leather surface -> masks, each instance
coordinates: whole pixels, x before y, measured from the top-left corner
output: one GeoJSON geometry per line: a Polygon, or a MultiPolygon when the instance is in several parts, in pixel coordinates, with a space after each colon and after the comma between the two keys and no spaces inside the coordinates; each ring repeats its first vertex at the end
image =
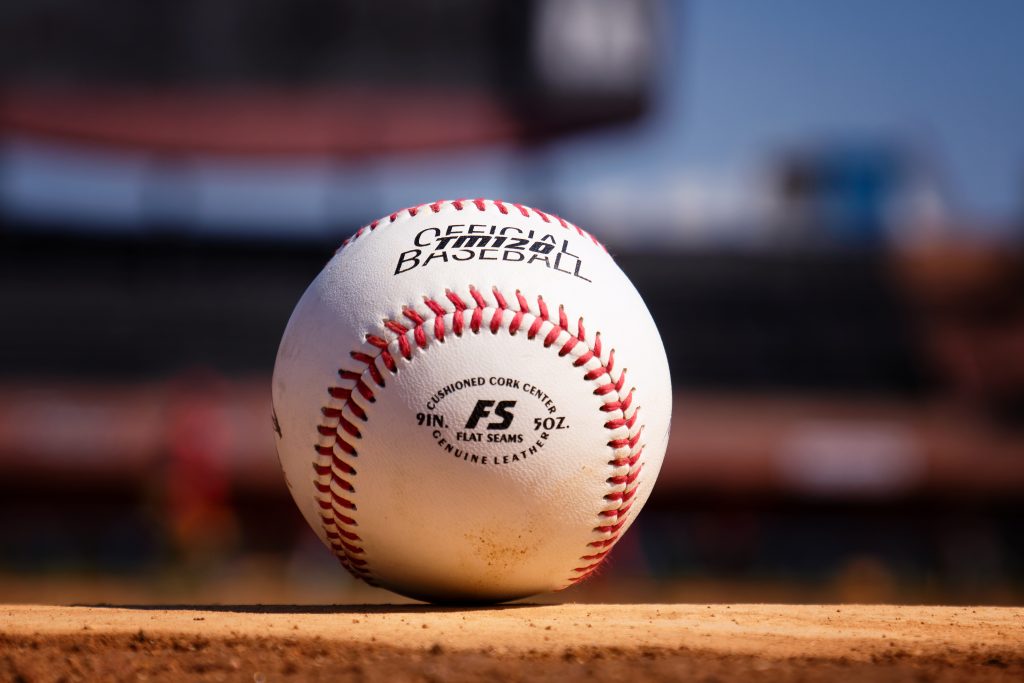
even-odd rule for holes
{"type": "Polygon", "coordinates": [[[446,202],[402,212],[361,233],[334,256],[305,292],[288,323],[278,354],[273,381],[273,401],[279,430],[278,452],[289,489],[309,524],[355,574],[400,593],[433,600],[504,600],[565,587],[589,573],[635,518],[654,485],[666,447],[671,409],[669,373],[660,336],[639,295],[609,255],[586,234],[535,211],[489,202],[446,202]],[[606,410],[628,398],[626,409],[606,410]]]}

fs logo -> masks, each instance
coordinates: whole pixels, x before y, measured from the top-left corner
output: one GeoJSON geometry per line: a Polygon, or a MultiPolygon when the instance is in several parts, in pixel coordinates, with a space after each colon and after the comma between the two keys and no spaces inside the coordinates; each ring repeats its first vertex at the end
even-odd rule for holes
{"type": "Polygon", "coordinates": [[[516,400],[505,400],[497,402],[490,400],[479,400],[466,424],[464,429],[475,429],[481,419],[492,415],[490,408],[494,407],[493,416],[500,417],[501,421],[491,421],[486,424],[486,430],[506,430],[512,423],[514,416],[510,409],[516,405],[516,400]]]}

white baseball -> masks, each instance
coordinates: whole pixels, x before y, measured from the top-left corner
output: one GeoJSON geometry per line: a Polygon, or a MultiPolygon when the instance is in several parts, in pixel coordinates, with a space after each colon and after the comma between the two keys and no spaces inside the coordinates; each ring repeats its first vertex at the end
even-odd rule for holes
{"type": "Polygon", "coordinates": [[[350,572],[374,585],[428,601],[502,601],[564,588],[593,574],[634,520],[652,490],[666,449],[671,411],[671,387],[664,349],[652,318],[632,284],[596,239],[569,222],[523,205],[487,200],[441,201],[399,211],[358,231],[336,253],[302,296],[287,325],[276,360],[272,389],[278,452],[288,486],[305,519],[350,572]]]}

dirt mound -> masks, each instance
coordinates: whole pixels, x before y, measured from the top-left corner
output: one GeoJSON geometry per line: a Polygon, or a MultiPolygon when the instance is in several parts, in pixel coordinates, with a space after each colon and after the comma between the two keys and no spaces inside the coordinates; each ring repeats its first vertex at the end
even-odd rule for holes
{"type": "Polygon", "coordinates": [[[962,608],[863,606],[643,605],[551,605],[477,609],[434,608],[415,606],[296,607],[278,606],[137,607],[133,608],[8,606],[0,608],[0,679],[16,681],[147,680],[274,681],[278,680],[455,681],[488,679],[545,681],[660,680],[676,679],[729,681],[792,680],[815,681],[1024,681],[1024,610],[1015,608],[962,608]]]}

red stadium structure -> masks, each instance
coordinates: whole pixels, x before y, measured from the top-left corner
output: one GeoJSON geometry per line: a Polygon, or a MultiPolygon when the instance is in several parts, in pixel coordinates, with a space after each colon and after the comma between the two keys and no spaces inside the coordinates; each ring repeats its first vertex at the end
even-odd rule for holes
{"type": "Polygon", "coordinates": [[[656,55],[655,6],[647,0],[605,3],[463,1],[386,3],[293,3],[281,0],[251,6],[222,4],[216,13],[203,3],[162,0],[131,11],[108,0],[80,8],[67,4],[58,11],[28,2],[6,3],[1,13],[0,127],[7,132],[97,144],[147,148],[164,153],[361,155],[506,141],[534,142],[567,132],[637,118],[649,104],[656,55]]]}

